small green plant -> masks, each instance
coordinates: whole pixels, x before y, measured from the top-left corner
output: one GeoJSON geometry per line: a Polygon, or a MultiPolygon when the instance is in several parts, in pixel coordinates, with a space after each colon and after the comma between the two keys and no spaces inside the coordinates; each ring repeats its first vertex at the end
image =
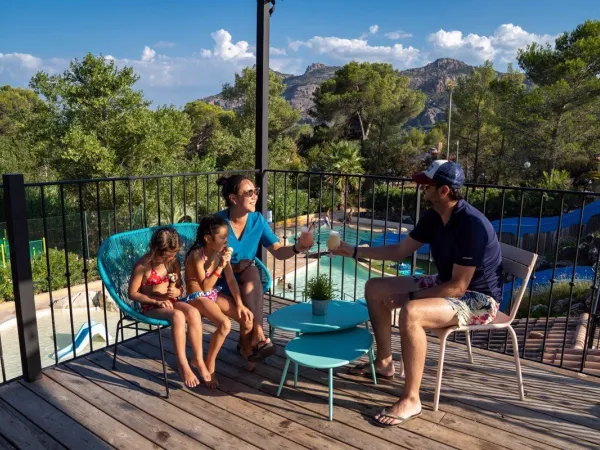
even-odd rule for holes
{"type": "Polygon", "coordinates": [[[327,275],[321,274],[316,277],[309,280],[305,289],[304,293],[307,299],[316,300],[329,300],[333,299],[334,293],[333,287],[331,282],[327,275]]]}

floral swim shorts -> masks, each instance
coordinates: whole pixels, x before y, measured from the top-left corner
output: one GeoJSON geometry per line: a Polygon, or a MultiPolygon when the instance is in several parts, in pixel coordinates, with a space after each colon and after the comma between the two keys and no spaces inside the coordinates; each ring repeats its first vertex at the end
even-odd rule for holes
{"type": "MultiPolygon", "coordinates": [[[[448,297],[444,298],[451,304],[457,315],[459,326],[474,325],[483,325],[492,322],[496,317],[499,307],[498,302],[493,298],[485,294],[474,291],[467,291],[463,296],[459,298],[448,297]]],[[[417,283],[419,289],[427,289],[435,286],[441,284],[437,275],[422,275],[420,276],[413,276],[413,280],[417,283]]]]}

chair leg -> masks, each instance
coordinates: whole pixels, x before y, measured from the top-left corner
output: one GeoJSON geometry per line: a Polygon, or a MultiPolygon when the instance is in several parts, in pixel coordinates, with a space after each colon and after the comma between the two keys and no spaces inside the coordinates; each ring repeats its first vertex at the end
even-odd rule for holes
{"type": "Polygon", "coordinates": [[[439,400],[441,388],[444,361],[446,345],[446,340],[449,333],[445,330],[439,335],[440,343],[439,358],[435,392],[434,396],[433,411],[437,411],[439,406],[439,400]]]}
{"type": "Polygon", "coordinates": [[[288,358],[287,357],[286,361],[282,374],[280,382],[277,393],[277,397],[279,397],[284,383],[286,378],[289,366],[291,360],[288,358]]]}
{"type": "Polygon", "coordinates": [[[329,420],[332,421],[333,419],[333,369],[329,369],[329,420]]]}
{"type": "Polygon", "coordinates": [[[117,324],[117,326],[115,336],[115,340],[113,358],[113,362],[112,369],[115,370],[116,368],[116,362],[118,345],[119,335],[119,330],[121,327],[123,318],[120,318],[117,324]]]}
{"type": "Polygon", "coordinates": [[[468,353],[469,361],[472,365],[473,361],[472,348],[471,343],[470,332],[469,330],[465,331],[466,341],[466,342],[468,353]]]}
{"type": "Polygon", "coordinates": [[[372,346],[367,353],[369,354],[370,366],[372,374],[373,383],[377,386],[376,371],[374,365],[374,359],[372,346]]]}
{"type": "Polygon", "coordinates": [[[166,391],[166,398],[169,398],[169,390],[167,374],[166,369],[165,357],[164,354],[162,338],[162,334],[160,326],[158,328],[159,342],[161,354],[163,371],[164,378],[166,391]]]}
{"type": "Polygon", "coordinates": [[[513,350],[514,356],[517,379],[518,383],[520,400],[525,400],[524,389],[521,370],[519,354],[519,350],[517,336],[513,328],[509,324],[508,329],[509,333],[510,331],[513,346],[513,350]]]}

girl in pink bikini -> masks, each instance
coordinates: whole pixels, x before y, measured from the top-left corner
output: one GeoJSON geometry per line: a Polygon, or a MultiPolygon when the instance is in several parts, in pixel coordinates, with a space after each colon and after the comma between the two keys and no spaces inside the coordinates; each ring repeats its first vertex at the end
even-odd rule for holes
{"type": "Polygon", "coordinates": [[[240,324],[240,352],[246,359],[252,354],[251,339],[251,334],[253,323],[253,314],[242,302],[240,290],[231,267],[231,249],[227,248],[228,228],[227,222],[221,217],[211,215],[202,219],[199,225],[195,243],[186,256],[185,265],[186,288],[188,295],[185,300],[194,307],[217,327],[211,338],[208,352],[205,364],[211,375],[211,381],[207,386],[212,387],[219,386],[215,375],[216,357],[226,337],[231,329],[230,317],[240,324]],[[225,295],[217,284],[221,276],[225,278],[232,297],[225,295]]]}
{"type": "Polygon", "coordinates": [[[185,385],[190,388],[198,385],[199,381],[191,368],[186,355],[186,323],[194,358],[191,364],[199,369],[202,379],[208,383],[211,379],[210,373],[205,366],[203,359],[202,342],[202,324],[199,312],[193,307],[176,299],[182,295],[181,266],[176,256],[181,247],[179,235],[174,228],[166,227],[156,230],[152,235],[149,246],[149,251],[134,265],[129,285],[129,298],[141,304],[141,310],[144,315],[155,318],[169,321],[172,325],[172,331],[173,341],[177,356],[179,371],[185,385]],[[170,282],[171,277],[175,283],[170,282]]]}

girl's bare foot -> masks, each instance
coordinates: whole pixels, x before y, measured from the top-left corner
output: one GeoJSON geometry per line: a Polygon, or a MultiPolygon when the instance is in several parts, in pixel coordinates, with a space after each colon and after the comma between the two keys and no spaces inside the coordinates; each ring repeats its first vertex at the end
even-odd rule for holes
{"type": "Polygon", "coordinates": [[[183,365],[182,363],[178,365],[179,372],[184,382],[185,386],[189,388],[193,388],[199,385],[199,381],[198,379],[188,364],[183,365]]]}
{"type": "Polygon", "coordinates": [[[210,381],[206,382],[206,384],[209,389],[214,389],[218,387],[219,385],[218,381],[214,372],[213,371],[210,375],[211,377],[210,381]]]}
{"type": "Polygon", "coordinates": [[[192,366],[196,368],[199,372],[203,382],[208,383],[211,381],[211,376],[210,372],[207,368],[203,360],[193,360],[191,363],[192,366]]]}

